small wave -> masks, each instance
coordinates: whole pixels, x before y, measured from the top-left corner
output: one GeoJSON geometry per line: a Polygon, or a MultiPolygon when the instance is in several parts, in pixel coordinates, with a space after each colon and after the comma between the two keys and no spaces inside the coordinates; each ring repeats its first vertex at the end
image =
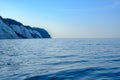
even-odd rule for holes
{"type": "Polygon", "coordinates": [[[79,63],[88,62],[88,60],[81,60],[79,61],[68,61],[58,62],[52,63],[42,64],[45,65],[63,65],[72,64],[79,63]]]}
{"type": "Polygon", "coordinates": [[[55,58],[63,58],[70,57],[68,58],[72,57],[75,57],[77,55],[65,55],[63,56],[55,56],[55,58]]]}
{"type": "Polygon", "coordinates": [[[117,73],[113,72],[109,72],[107,73],[104,71],[108,71],[112,69],[113,68],[108,69],[104,68],[98,68],[94,67],[96,68],[92,68],[78,69],[74,69],[62,71],[52,74],[49,74],[37,76],[30,77],[25,79],[26,80],[91,80],[102,79],[106,79],[109,80],[107,79],[113,80],[120,79],[120,72],[115,72],[117,73]]]}
{"type": "Polygon", "coordinates": [[[69,57],[68,58],[77,56],[75,55],[64,55],[62,56],[49,56],[45,57],[47,56],[43,57],[42,58],[42,59],[55,58],[65,58],[69,57]]]}

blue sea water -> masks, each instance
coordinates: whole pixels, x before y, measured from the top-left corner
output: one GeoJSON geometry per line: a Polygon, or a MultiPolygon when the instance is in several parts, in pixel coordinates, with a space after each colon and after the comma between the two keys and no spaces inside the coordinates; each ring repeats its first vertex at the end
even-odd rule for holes
{"type": "Polygon", "coordinates": [[[0,80],[120,80],[120,39],[23,39],[17,40],[0,40],[0,80]]]}

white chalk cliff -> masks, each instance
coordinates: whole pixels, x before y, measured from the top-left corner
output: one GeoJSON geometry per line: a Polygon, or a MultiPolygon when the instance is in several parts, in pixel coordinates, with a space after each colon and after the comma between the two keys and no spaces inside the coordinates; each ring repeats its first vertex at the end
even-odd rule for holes
{"type": "Polygon", "coordinates": [[[51,37],[48,32],[44,29],[40,28],[31,28],[33,27],[23,25],[23,24],[12,19],[8,19],[8,18],[5,19],[0,16],[0,39],[19,39],[28,38],[26,39],[35,38],[51,38],[51,37]]]}

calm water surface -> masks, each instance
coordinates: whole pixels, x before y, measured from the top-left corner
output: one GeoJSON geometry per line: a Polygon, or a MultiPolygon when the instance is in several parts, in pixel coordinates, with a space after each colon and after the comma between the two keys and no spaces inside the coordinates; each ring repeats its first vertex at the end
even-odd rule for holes
{"type": "Polygon", "coordinates": [[[120,39],[24,39],[22,40],[0,40],[0,80],[120,80],[120,39]]]}

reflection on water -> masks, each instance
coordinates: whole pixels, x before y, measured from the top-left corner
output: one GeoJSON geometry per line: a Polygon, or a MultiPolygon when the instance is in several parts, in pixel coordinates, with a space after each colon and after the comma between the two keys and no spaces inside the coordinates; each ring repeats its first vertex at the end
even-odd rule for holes
{"type": "Polygon", "coordinates": [[[97,80],[95,79],[102,80],[119,80],[120,78],[120,39],[24,39],[22,40],[0,40],[0,80],[97,80]]]}

